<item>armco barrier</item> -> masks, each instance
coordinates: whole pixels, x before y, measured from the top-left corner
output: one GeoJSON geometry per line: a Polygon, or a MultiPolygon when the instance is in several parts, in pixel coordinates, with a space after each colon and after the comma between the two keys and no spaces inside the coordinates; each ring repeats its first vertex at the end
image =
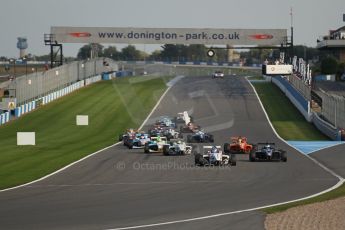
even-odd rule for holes
{"type": "Polygon", "coordinates": [[[10,118],[10,113],[9,112],[5,112],[5,113],[0,114],[0,125],[2,125],[8,122],[9,122],[10,118]]]}
{"type": "Polygon", "coordinates": [[[32,102],[27,103],[20,106],[15,109],[15,116],[18,117],[22,116],[22,115],[31,111],[35,109],[36,107],[36,101],[32,101],[32,102]]]}
{"type": "Polygon", "coordinates": [[[319,116],[317,113],[313,112],[312,121],[317,128],[327,136],[331,139],[335,141],[340,141],[341,139],[341,133],[339,129],[333,126],[329,123],[325,121],[321,118],[319,116]]]}
{"type": "Polygon", "coordinates": [[[290,83],[297,91],[301,93],[301,94],[305,99],[310,101],[311,99],[311,90],[310,86],[309,86],[301,79],[297,76],[296,75],[292,75],[287,77],[290,83]]]}
{"type": "Polygon", "coordinates": [[[103,73],[103,72],[116,71],[118,70],[117,63],[111,59],[105,58],[99,58],[86,61],[78,61],[67,64],[42,72],[36,72],[21,76],[16,77],[8,86],[8,89],[12,92],[16,93],[12,96],[17,98],[17,105],[21,105],[37,99],[66,87],[74,83],[103,73]]]}
{"type": "Polygon", "coordinates": [[[311,122],[323,133],[331,139],[336,141],[340,141],[341,139],[341,134],[340,130],[336,127],[327,122],[323,119],[316,113],[310,111],[310,105],[308,101],[302,95],[299,91],[294,88],[291,84],[281,77],[273,77],[272,82],[278,86],[286,95],[295,106],[304,116],[307,121],[311,122]]]}
{"type": "Polygon", "coordinates": [[[83,87],[84,87],[84,80],[80,81],[79,81],[67,87],[55,92],[51,93],[47,95],[42,98],[42,105],[44,105],[55,100],[72,92],[83,87]]]}
{"type": "Polygon", "coordinates": [[[307,121],[311,122],[312,120],[312,115],[310,111],[310,106],[308,101],[291,85],[286,80],[279,76],[272,78],[272,82],[280,88],[295,106],[303,115],[307,121]]]}
{"type": "Polygon", "coordinates": [[[86,79],[85,80],[85,86],[88,85],[90,85],[91,84],[102,80],[102,76],[100,75],[86,79]]]}

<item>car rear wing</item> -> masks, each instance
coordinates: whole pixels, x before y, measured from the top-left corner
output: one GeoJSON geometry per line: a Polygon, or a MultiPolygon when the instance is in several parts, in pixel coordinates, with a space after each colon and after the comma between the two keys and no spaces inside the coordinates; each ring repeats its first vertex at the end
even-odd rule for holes
{"type": "MultiPolygon", "coordinates": [[[[165,141],[167,141],[167,138],[163,136],[164,137],[160,137],[159,136],[160,140],[165,141]]],[[[157,137],[151,137],[151,140],[156,140],[159,138],[157,137]]]]}
{"type": "Polygon", "coordinates": [[[238,141],[236,140],[241,139],[247,141],[247,138],[246,137],[238,136],[232,136],[231,139],[233,141],[238,141]]]}
{"type": "Polygon", "coordinates": [[[180,138],[176,138],[178,139],[170,139],[170,142],[175,142],[180,141],[184,142],[184,140],[180,138]]]}
{"type": "Polygon", "coordinates": [[[275,145],[275,143],[267,142],[263,142],[261,143],[257,143],[257,145],[275,145]]]}
{"type": "MultiPolygon", "coordinates": [[[[204,151],[205,150],[210,149],[212,149],[214,146],[203,146],[204,151]]],[[[221,146],[215,146],[217,149],[221,149],[221,146]]]]}

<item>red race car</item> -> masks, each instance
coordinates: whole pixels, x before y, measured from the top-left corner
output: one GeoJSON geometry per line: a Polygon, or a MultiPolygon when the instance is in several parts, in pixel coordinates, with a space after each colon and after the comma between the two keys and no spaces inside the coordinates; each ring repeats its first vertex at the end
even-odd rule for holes
{"type": "Polygon", "coordinates": [[[224,152],[227,153],[233,153],[231,154],[238,153],[250,153],[254,148],[255,147],[251,144],[248,144],[247,139],[248,138],[244,137],[239,136],[237,137],[231,137],[231,144],[227,143],[224,144],[224,152]]]}

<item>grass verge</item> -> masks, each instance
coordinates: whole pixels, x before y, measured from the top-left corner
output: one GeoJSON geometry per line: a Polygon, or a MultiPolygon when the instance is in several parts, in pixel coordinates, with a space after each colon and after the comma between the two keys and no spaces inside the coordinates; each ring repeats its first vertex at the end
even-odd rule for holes
{"type": "Polygon", "coordinates": [[[137,78],[124,78],[111,81],[103,81],[82,89],[49,104],[12,122],[0,127],[1,150],[0,155],[0,189],[12,187],[40,178],[61,168],[98,150],[117,142],[118,135],[130,127],[139,127],[165,90],[167,78],[159,78],[142,81],[137,78]],[[16,132],[36,132],[36,146],[16,146],[16,132]],[[89,126],[75,126],[76,115],[89,115],[89,126]]]}
{"type": "Polygon", "coordinates": [[[255,75],[254,76],[250,76],[249,75],[248,80],[264,80],[264,77],[259,75],[255,75]]]}
{"type": "Polygon", "coordinates": [[[301,201],[273,207],[269,208],[263,209],[264,212],[268,214],[272,214],[277,212],[281,212],[291,208],[303,205],[305,205],[320,202],[321,202],[334,199],[341,197],[343,197],[345,194],[345,184],[343,184],[343,185],[336,189],[322,195],[316,197],[301,201]]]}
{"type": "MultiPolygon", "coordinates": [[[[260,83],[253,83],[256,90],[275,129],[282,138],[286,140],[330,140],[317,130],[311,123],[307,122],[304,118],[277,86],[269,82],[264,82],[260,83]]],[[[270,214],[278,212],[281,212],[293,207],[334,199],[345,195],[345,184],[336,189],[322,195],[309,199],[264,209],[262,209],[265,213],[270,214]]]]}
{"type": "Polygon", "coordinates": [[[278,133],[283,139],[288,140],[302,140],[306,141],[317,140],[329,140],[329,138],[323,134],[312,124],[306,121],[303,116],[280,90],[277,86],[269,82],[263,82],[259,83],[253,83],[254,86],[262,102],[271,122],[278,133]]]}

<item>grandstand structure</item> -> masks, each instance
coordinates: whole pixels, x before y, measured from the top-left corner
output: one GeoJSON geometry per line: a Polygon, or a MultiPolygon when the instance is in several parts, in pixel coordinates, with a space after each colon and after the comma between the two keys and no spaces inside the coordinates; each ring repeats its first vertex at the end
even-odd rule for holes
{"type": "Polygon", "coordinates": [[[333,51],[334,55],[342,62],[344,62],[345,60],[345,26],[342,27],[335,30],[330,30],[328,35],[326,35],[321,38],[317,40],[317,48],[321,50],[328,50],[333,51]]]}

